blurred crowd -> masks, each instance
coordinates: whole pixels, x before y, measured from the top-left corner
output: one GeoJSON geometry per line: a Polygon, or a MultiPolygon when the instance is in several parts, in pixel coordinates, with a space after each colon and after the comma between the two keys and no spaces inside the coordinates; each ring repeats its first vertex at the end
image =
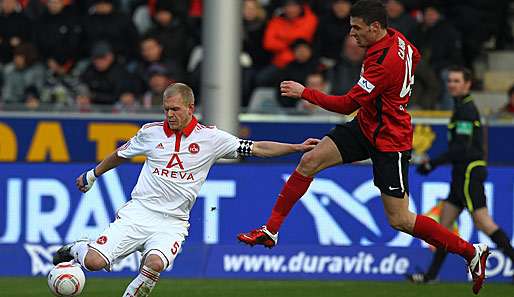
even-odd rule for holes
{"type": "MultiPolygon", "coordinates": [[[[128,112],[156,111],[160,109],[162,92],[169,83],[177,81],[185,82],[192,86],[201,105],[200,87],[202,56],[202,0],[0,0],[0,109],[21,108],[31,110],[54,110],[128,112]]],[[[277,92],[279,82],[286,79],[298,81],[310,87],[335,94],[342,94],[349,90],[359,78],[364,51],[348,35],[350,29],[349,16],[352,1],[348,0],[242,0],[242,50],[241,60],[242,82],[241,107],[256,111],[275,111],[284,110],[305,113],[317,113],[316,107],[280,96],[277,92]]],[[[473,68],[473,61],[483,52],[486,42],[493,49],[513,49],[512,31],[508,23],[509,0],[458,0],[432,1],[410,0],[385,0],[390,26],[402,32],[421,52],[423,57],[416,71],[416,83],[410,107],[421,109],[446,109],[452,105],[445,87],[447,68],[452,65],[463,65],[473,68]]]]}

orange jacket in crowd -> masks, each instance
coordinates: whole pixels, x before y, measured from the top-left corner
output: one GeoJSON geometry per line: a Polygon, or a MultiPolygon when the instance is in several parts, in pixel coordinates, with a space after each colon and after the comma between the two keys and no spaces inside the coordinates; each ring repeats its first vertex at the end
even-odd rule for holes
{"type": "Polygon", "coordinates": [[[304,14],[295,19],[291,20],[287,19],[283,16],[276,16],[271,19],[266,29],[263,40],[263,45],[264,49],[272,53],[273,57],[272,63],[277,67],[282,68],[294,60],[294,55],[290,46],[296,39],[304,39],[311,43],[317,27],[318,21],[317,17],[308,6],[304,6],[304,14]]]}

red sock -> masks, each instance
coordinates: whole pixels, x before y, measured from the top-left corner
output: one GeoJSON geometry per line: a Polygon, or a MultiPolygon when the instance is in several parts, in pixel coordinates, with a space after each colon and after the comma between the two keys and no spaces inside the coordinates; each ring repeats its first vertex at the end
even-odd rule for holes
{"type": "Polygon", "coordinates": [[[272,213],[266,224],[267,229],[273,233],[277,233],[280,227],[290,211],[296,202],[304,195],[313,179],[312,177],[308,177],[304,176],[295,170],[289,178],[282,189],[273,208],[272,213]]]}
{"type": "Polygon", "coordinates": [[[415,224],[414,226],[413,235],[438,248],[442,248],[452,253],[458,254],[465,258],[468,262],[472,259],[475,253],[475,249],[473,245],[453,233],[429,217],[421,215],[417,215],[415,224]]]}

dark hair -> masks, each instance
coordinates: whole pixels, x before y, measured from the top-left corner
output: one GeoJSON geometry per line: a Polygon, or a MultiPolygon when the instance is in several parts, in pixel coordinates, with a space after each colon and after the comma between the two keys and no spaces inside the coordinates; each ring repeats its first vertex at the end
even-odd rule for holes
{"type": "Polygon", "coordinates": [[[379,0],[360,0],[351,6],[350,17],[357,17],[362,18],[364,22],[368,25],[376,21],[380,24],[383,29],[388,27],[387,13],[384,4],[379,0]]]}
{"type": "Polygon", "coordinates": [[[297,46],[304,45],[309,46],[307,47],[312,48],[311,44],[306,40],[300,38],[295,40],[291,43],[290,48],[294,50],[297,46]]]}
{"type": "Polygon", "coordinates": [[[473,78],[471,70],[463,66],[451,66],[448,68],[448,72],[458,72],[462,73],[464,81],[467,82],[473,81],[472,80],[473,78]]]}
{"type": "Polygon", "coordinates": [[[25,63],[27,67],[31,66],[38,61],[39,56],[36,48],[33,44],[29,43],[21,43],[13,49],[13,55],[19,55],[24,57],[25,59],[25,63]]]}

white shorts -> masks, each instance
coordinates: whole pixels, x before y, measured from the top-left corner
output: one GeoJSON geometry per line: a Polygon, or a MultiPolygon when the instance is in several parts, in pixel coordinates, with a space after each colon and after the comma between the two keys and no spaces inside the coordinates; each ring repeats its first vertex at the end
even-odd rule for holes
{"type": "Polygon", "coordinates": [[[183,242],[188,234],[189,223],[187,221],[179,220],[170,216],[147,209],[138,200],[131,200],[119,209],[116,215],[116,220],[109,225],[100,235],[95,242],[89,244],[90,248],[99,253],[108,263],[107,270],[111,270],[113,263],[116,263],[135,251],[140,251],[143,256],[143,262],[147,255],[154,254],[160,257],[163,261],[165,269],[172,268],[174,260],[179,252],[183,242]]]}

